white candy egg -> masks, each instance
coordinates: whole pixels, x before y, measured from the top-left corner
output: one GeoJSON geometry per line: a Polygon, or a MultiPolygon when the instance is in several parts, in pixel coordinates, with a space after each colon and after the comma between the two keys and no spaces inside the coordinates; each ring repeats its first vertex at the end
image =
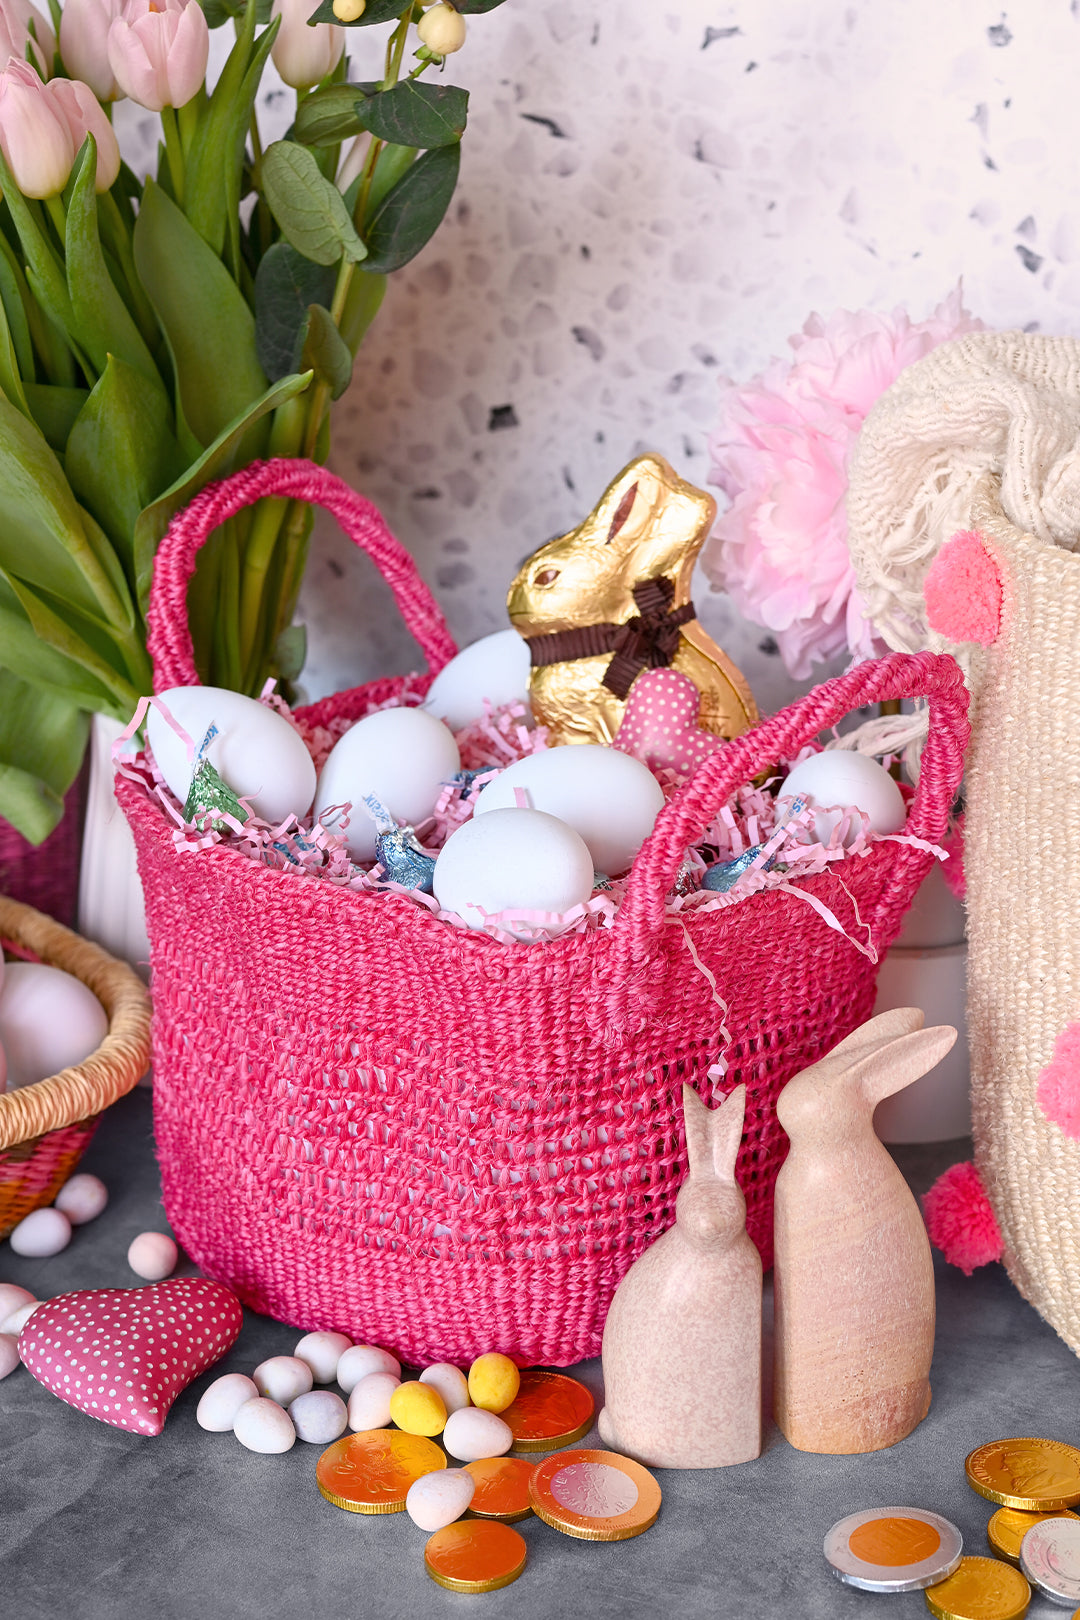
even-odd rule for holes
{"type": "Polygon", "coordinates": [[[6,1319],[15,1311],[25,1305],[35,1303],[35,1297],[29,1290],[13,1284],[0,1283],[0,1331],[11,1331],[6,1326],[6,1319]]]}
{"type": "Polygon", "coordinates": [[[32,1300],[19,1307],[5,1318],[0,1324],[0,1331],[18,1337],[26,1323],[34,1312],[41,1307],[42,1301],[32,1300]]]}
{"type": "Polygon", "coordinates": [[[463,1372],[451,1363],[443,1362],[432,1365],[420,1373],[420,1381],[431,1385],[442,1398],[448,1415],[471,1404],[467,1378],[463,1372]]]}
{"type": "Polygon", "coordinates": [[[50,1257],[62,1251],[69,1244],[71,1237],[71,1224],[66,1215],[54,1208],[39,1208],[26,1216],[11,1232],[9,1241],[14,1252],[27,1257],[50,1257]]]}
{"type": "Polygon", "coordinates": [[[346,1404],[336,1393],[321,1388],[301,1395],[289,1404],[288,1412],[300,1440],[312,1444],[329,1444],[344,1433],[348,1421],[346,1404]]]}
{"type": "Polygon", "coordinates": [[[46,964],[15,962],[9,964],[0,993],[0,1039],[7,1057],[7,1085],[10,1090],[45,1079],[85,1060],[100,1046],[108,1030],[108,1019],[100,1002],[84,983],[70,974],[46,964]]]}
{"type": "Polygon", "coordinates": [[[399,707],[370,714],[356,723],[334,746],[320,774],[316,795],[316,814],[327,828],[336,828],[343,816],[323,814],[336,805],[352,804],[345,836],[350,854],[361,863],[375,858],[376,827],[362,800],[372,794],[397,821],[416,825],[432,812],[444,782],[460,769],[460,754],[451,732],[440,720],[420,709],[399,707]]]}
{"type": "Polygon", "coordinates": [[[443,910],[458,914],[471,929],[484,927],[485,915],[510,910],[527,910],[561,914],[588,899],[593,887],[593,859],[584,841],[574,830],[554,816],[530,809],[501,809],[465,823],[452,834],[437,857],[433,883],[434,896],[443,910]]]}
{"type": "Polygon", "coordinates": [[[54,1207],[63,1212],[74,1226],[82,1225],[96,1218],[108,1204],[108,1190],[99,1178],[87,1173],[79,1173],[69,1179],[61,1189],[54,1202],[54,1207]]]}
{"type": "MultiPolygon", "coordinates": [[[[275,824],[292,814],[302,818],[310,807],[315,790],[317,773],[300,734],[275,710],[244,695],[212,686],[175,687],[159,695],[172,716],[188,734],[198,750],[211,723],[219,728],[205,755],[236,795],[249,801],[257,816],[275,824]]],[[[147,738],[167,785],[181,804],[185,802],[194,770],[185,746],[161,713],[152,706],[147,719],[147,738]]]]}
{"type": "Polygon", "coordinates": [[[238,1412],[245,1403],[258,1398],[259,1392],[252,1379],[240,1373],[230,1373],[217,1378],[204,1392],[197,1407],[196,1420],[200,1427],[209,1432],[223,1433],[233,1429],[238,1412]]]}
{"type": "Polygon", "coordinates": [[[509,1450],[513,1442],[513,1434],[508,1424],[495,1414],[480,1408],[470,1407],[457,1411],[448,1418],[442,1437],[444,1448],[454,1457],[466,1462],[501,1456],[509,1450]]]}
{"type": "Polygon", "coordinates": [[[137,1236],[129,1247],[127,1257],[129,1266],[139,1276],[150,1281],[159,1281],[171,1275],[177,1263],[178,1251],[175,1241],[167,1235],[159,1232],[146,1232],[137,1236]]]}
{"type": "Polygon", "coordinates": [[[399,1360],[388,1351],[371,1345],[355,1345],[343,1353],[339,1361],[336,1374],[338,1384],[346,1393],[350,1392],[360,1380],[372,1374],[382,1372],[391,1373],[400,1381],[401,1366],[399,1360]]]}
{"type": "Polygon", "coordinates": [[[400,1386],[401,1379],[390,1372],[373,1372],[360,1379],[352,1389],[348,1405],[348,1425],[355,1433],[387,1426],[391,1422],[390,1401],[395,1389],[400,1386]]]}
{"type": "Polygon", "coordinates": [[[405,1507],[409,1516],[420,1529],[429,1532],[436,1531],[456,1521],[467,1511],[475,1492],[476,1480],[464,1469],[434,1470],[414,1481],[407,1493],[405,1507]]]}
{"type": "Polygon", "coordinates": [[[272,1399],[257,1398],[247,1401],[237,1412],[234,1424],[235,1437],[250,1451],[265,1454],[279,1454],[288,1451],[295,1442],[296,1434],[292,1421],[286,1411],[272,1399]]]}
{"type": "Polygon", "coordinates": [[[808,757],[793,769],[780,787],[779,794],[782,799],[804,794],[812,806],[822,808],[815,818],[815,832],[819,842],[827,844],[844,808],[859,808],[869,817],[872,829],[879,834],[900,832],[906,820],[906,807],[897,783],[876,759],[846,750],[829,750],[808,757]],[[832,807],[841,807],[834,813],[824,813],[832,807]]]}
{"type": "Polygon", "coordinates": [[[13,1335],[0,1332],[0,1380],[6,1377],[17,1368],[20,1362],[20,1358],[17,1347],[17,1338],[13,1335]]]}
{"type": "Polygon", "coordinates": [[[525,790],[530,808],[556,817],[572,827],[588,846],[595,868],[610,877],[626,872],[650,832],[665,801],[660,785],[644,764],[617,749],[592,744],[550,748],[517,761],[481,790],[476,802],[475,817],[516,805],[515,789],[525,790]]]}
{"type": "Polygon", "coordinates": [[[276,1356],[267,1359],[256,1367],[252,1376],[260,1394],[268,1397],[285,1407],[299,1396],[311,1390],[313,1382],[312,1372],[307,1362],[295,1356],[276,1356]]]}
{"type": "Polygon", "coordinates": [[[485,700],[494,708],[517,701],[529,703],[530,652],[526,641],[515,629],[509,629],[481,638],[454,657],[434,679],[421,706],[456,731],[483,715],[485,700]]]}
{"type": "Polygon", "coordinates": [[[308,1363],[315,1383],[328,1384],[335,1380],[339,1361],[344,1352],[352,1347],[352,1341],[345,1335],[330,1331],[318,1331],[306,1335],[295,1346],[293,1355],[308,1363]]]}

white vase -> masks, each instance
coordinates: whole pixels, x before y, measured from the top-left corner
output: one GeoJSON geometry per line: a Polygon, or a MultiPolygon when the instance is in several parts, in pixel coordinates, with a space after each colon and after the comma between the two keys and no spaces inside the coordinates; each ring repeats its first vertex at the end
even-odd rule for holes
{"type": "MultiPolygon", "coordinates": [[[[115,798],[112,749],[125,727],[109,717],[94,715],[91,726],[89,783],[82,850],[79,895],[79,932],[133,966],[145,978],[149,977],[149,948],[142,887],[137,868],[135,846],[129,826],[115,798]]],[[[127,748],[134,753],[134,741],[127,748]]]]}

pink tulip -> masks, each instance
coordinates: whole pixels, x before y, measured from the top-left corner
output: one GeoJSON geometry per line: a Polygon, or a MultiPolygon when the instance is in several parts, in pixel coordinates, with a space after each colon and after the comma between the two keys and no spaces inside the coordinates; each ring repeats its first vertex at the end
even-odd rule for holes
{"type": "Polygon", "coordinates": [[[209,47],[209,30],[199,0],[128,0],[121,15],[112,20],[108,36],[108,58],[120,91],[148,109],[159,112],[165,107],[182,107],[196,95],[205,78],[209,47]]]}
{"type": "Polygon", "coordinates": [[[42,199],[58,194],[67,183],[75,157],[75,148],[67,121],[34,68],[27,62],[10,57],[6,67],[0,74],[0,150],[19,190],[27,197],[42,199]]]}
{"type": "Polygon", "coordinates": [[[60,23],[60,52],[67,71],[86,83],[101,101],[115,100],[122,94],[116,82],[108,57],[108,36],[112,21],[122,13],[125,0],[65,0],[60,23]]]}
{"type": "Polygon", "coordinates": [[[274,0],[271,17],[281,17],[281,25],[271,51],[274,64],[282,80],[296,90],[306,90],[317,84],[336,67],[344,50],[345,29],[333,25],[321,24],[309,28],[307,20],[313,10],[311,0],[274,0]]]}
{"type": "Polygon", "coordinates": [[[29,27],[33,23],[34,33],[31,48],[44,76],[51,72],[56,48],[56,39],[51,27],[31,0],[0,0],[0,61],[6,61],[12,56],[21,61],[25,61],[27,43],[30,38],[29,27]]]}
{"type": "Polygon", "coordinates": [[[95,190],[99,193],[109,190],[119,173],[121,159],[117,139],[109,121],[90,87],[81,81],[55,78],[46,87],[47,93],[67,123],[76,153],[80,150],[88,134],[93,135],[97,149],[95,190]]]}

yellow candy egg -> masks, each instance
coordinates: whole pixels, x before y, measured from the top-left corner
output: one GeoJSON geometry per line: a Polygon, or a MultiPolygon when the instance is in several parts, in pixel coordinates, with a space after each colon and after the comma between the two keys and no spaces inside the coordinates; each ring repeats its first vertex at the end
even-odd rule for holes
{"type": "Polygon", "coordinates": [[[469,1393],[474,1406],[495,1413],[500,1413],[507,1409],[517,1396],[520,1385],[519,1370],[510,1358],[497,1352],[490,1352],[479,1357],[471,1366],[468,1377],[469,1393]]]}
{"type": "Polygon", "coordinates": [[[433,1437],[439,1435],[444,1429],[447,1419],[447,1411],[443,1399],[431,1385],[415,1381],[400,1384],[393,1392],[389,1402],[390,1417],[399,1429],[411,1434],[433,1437]]]}

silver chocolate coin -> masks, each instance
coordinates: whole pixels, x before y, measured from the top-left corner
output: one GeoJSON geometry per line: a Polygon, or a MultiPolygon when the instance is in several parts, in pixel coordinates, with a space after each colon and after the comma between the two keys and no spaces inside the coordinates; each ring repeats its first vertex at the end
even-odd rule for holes
{"type": "Polygon", "coordinates": [[[1080,1603],[1080,1519],[1047,1518],[1032,1526],[1022,1538],[1020,1553],[1021,1569],[1032,1585],[1053,1601],[1073,1609],[1080,1603]]]}
{"type": "Polygon", "coordinates": [[[947,1578],[959,1565],[962,1554],[962,1535],[955,1525],[938,1514],[922,1509],[903,1507],[884,1507],[851,1514],[834,1525],[824,1540],[824,1556],[840,1581],[871,1592],[896,1593],[927,1588],[947,1578]]]}

